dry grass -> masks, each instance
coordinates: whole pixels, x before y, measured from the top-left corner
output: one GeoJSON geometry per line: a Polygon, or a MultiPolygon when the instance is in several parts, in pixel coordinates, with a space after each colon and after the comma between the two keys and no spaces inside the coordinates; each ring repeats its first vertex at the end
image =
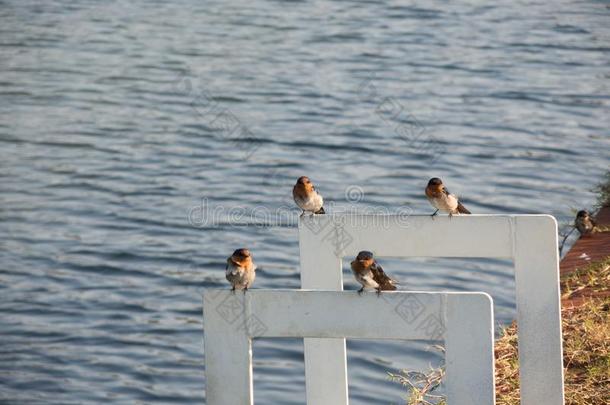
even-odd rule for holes
{"type": "Polygon", "coordinates": [[[568,299],[578,295],[585,295],[589,293],[593,294],[607,292],[610,290],[610,256],[605,259],[578,270],[562,278],[561,283],[562,299],[568,299]]]}
{"type": "MultiPolygon", "coordinates": [[[[445,397],[434,393],[441,384],[445,374],[445,367],[432,368],[429,372],[425,373],[417,371],[403,370],[399,374],[388,373],[389,379],[402,385],[407,388],[409,395],[406,403],[409,405],[447,405],[445,397]]],[[[430,348],[444,353],[444,347],[435,345],[430,348]]]]}
{"type": "Polygon", "coordinates": [[[408,389],[409,393],[407,400],[407,404],[412,405],[447,405],[445,397],[441,395],[434,394],[435,389],[439,387],[445,374],[444,367],[433,369],[427,373],[415,371],[402,370],[399,374],[388,373],[390,380],[400,383],[408,389]]]}
{"type": "Polygon", "coordinates": [[[610,324],[609,320],[610,298],[588,300],[584,305],[564,311],[563,329],[567,336],[564,341],[564,365],[566,372],[566,405],[600,404],[608,403],[610,392],[610,324]]]}

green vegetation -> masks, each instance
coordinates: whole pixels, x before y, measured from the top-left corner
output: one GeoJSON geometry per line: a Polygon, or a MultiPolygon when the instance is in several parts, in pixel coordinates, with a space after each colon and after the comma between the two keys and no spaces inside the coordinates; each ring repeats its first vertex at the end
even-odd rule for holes
{"type": "Polygon", "coordinates": [[[600,207],[610,207],[610,170],[605,175],[603,180],[597,186],[594,191],[598,194],[597,205],[600,207]]]}

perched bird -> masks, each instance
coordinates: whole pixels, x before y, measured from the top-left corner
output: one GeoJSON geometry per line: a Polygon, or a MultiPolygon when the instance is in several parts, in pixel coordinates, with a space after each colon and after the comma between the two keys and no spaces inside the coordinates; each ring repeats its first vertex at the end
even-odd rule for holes
{"type": "Polygon", "coordinates": [[[596,226],[596,222],[591,218],[590,213],[586,210],[580,210],[577,214],[574,223],[575,228],[577,229],[582,236],[590,234],[594,231],[596,226]]]}
{"type": "Polygon", "coordinates": [[[234,251],[232,255],[227,259],[226,272],[226,279],[232,284],[232,291],[239,290],[244,290],[244,292],[252,285],[255,279],[255,273],[256,267],[252,260],[252,257],[249,250],[242,248],[234,251]]]}
{"type": "Polygon", "coordinates": [[[430,179],[426,188],[425,193],[430,203],[436,210],[432,215],[433,218],[440,210],[448,212],[450,217],[454,214],[471,214],[471,212],[464,207],[458,200],[456,196],[450,193],[439,178],[430,179]]]}
{"type": "Polygon", "coordinates": [[[366,288],[376,289],[378,294],[383,290],[386,291],[396,290],[398,282],[387,276],[380,265],[375,260],[372,253],[368,251],[360,251],[355,260],[351,262],[351,268],[357,281],[363,286],[358,292],[360,294],[366,288]]]}
{"type": "Polygon", "coordinates": [[[313,184],[308,177],[302,176],[297,181],[293,189],[293,198],[298,207],[303,210],[302,216],[306,212],[310,212],[314,214],[325,214],[323,206],[323,198],[315,189],[313,184]]]}

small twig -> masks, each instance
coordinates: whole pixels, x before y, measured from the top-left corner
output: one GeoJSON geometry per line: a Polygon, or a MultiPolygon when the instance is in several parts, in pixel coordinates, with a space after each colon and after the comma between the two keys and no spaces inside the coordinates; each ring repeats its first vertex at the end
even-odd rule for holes
{"type": "Polygon", "coordinates": [[[561,255],[563,248],[567,239],[572,233],[572,232],[577,228],[573,227],[572,228],[564,237],[560,245],[559,250],[559,254],[561,255]]]}

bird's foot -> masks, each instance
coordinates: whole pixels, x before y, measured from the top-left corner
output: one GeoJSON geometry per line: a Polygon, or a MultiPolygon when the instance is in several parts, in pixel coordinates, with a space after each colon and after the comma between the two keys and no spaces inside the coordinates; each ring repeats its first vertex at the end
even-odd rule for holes
{"type": "Polygon", "coordinates": [[[439,210],[437,209],[434,213],[430,215],[433,220],[437,214],[439,210]]]}
{"type": "Polygon", "coordinates": [[[381,293],[381,288],[377,288],[376,291],[377,298],[378,297],[380,297],[381,293]]]}
{"type": "Polygon", "coordinates": [[[364,287],[363,287],[357,291],[358,295],[361,296],[364,290],[364,287]]]}
{"type": "Polygon", "coordinates": [[[233,286],[231,290],[231,293],[234,294],[235,294],[235,289],[236,291],[235,286],[233,286]]]}
{"type": "Polygon", "coordinates": [[[453,213],[451,212],[449,212],[449,219],[451,220],[453,216],[453,213]]]}

